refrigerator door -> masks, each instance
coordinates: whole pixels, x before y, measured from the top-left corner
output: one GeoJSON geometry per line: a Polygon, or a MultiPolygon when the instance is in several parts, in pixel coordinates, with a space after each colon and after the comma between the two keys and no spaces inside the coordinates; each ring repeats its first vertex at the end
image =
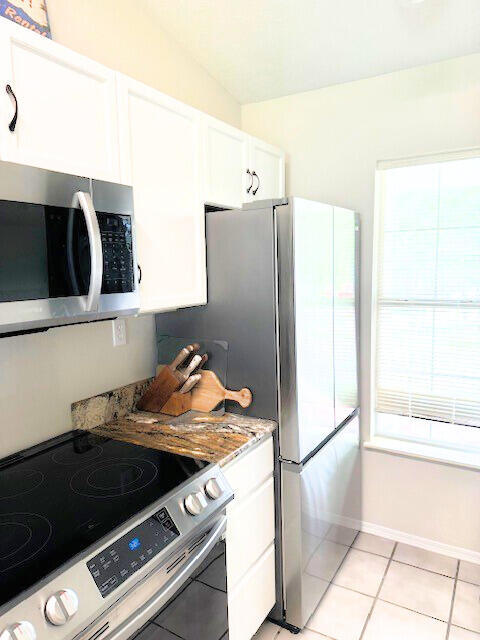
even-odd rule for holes
{"type": "Polygon", "coordinates": [[[351,415],[358,405],[357,388],[357,316],[356,309],[358,285],[357,279],[358,273],[357,257],[358,253],[358,225],[355,213],[351,210],[335,207],[333,228],[334,242],[334,367],[335,393],[335,425],[338,426],[351,415]]]}
{"type": "Polygon", "coordinates": [[[359,449],[359,420],[356,414],[304,465],[282,463],[282,501],[283,535],[284,589],[286,622],[302,629],[313,613],[339,568],[358,532],[361,514],[360,454],[359,449]]]}
{"type": "Polygon", "coordinates": [[[334,402],[333,283],[333,206],[292,197],[288,205],[276,207],[278,246],[278,288],[280,351],[281,409],[281,458],[299,463],[320,445],[323,440],[335,429],[334,402]]]}

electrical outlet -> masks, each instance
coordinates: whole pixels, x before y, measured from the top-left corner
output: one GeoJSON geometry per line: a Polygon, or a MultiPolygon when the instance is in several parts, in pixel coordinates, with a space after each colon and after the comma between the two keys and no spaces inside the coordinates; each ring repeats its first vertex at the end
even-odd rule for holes
{"type": "Polygon", "coordinates": [[[127,339],[126,322],[124,318],[117,318],[112,321],[113,345],[114,347],[123,346],[127,344],[127,339]]]}

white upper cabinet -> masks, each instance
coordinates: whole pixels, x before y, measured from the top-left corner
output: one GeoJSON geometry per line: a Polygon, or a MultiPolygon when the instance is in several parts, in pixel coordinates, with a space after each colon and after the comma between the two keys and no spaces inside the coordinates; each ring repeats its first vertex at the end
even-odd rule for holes
{"type": "Polygon", "coordinates": [[[204,126],[205,195],[208,203],[233,207],[240,207],[243,203],[249,201],[285,197],[285,154],[279,149],[211,117],[203,116],[204,126]]]}
{"type": "Polygon", "coordinates": [[[204,144],[205,179],[205,195],[207,203],[222,205],[230,207],[240,207],[248,198],[246,192],[247,184],[248,148],[248,136],[243,132],[223,122],[204,115],[203,120],[204,130],[203,134],[204,144]]]}
{"type": "MultiPolygon", "coordinates": [[[[249,139],[249,169],[252,173],[251,184],[247,198],[249,200],[261,200],[273,198],[280,198],[285,196],[285,155],[283,151],[278,148],[260,140],[250,136],[249,139]]],[[[246,187],[249,188],[250,184],[246,187]]]]}
{"type": "Polygon", "coordinates": [[[0,159],[110,181],[119,181],[119,161],[115,72],[60,45],[3,19],[0,30],[0,159]],[[15,99],[18,105],[18,117],[14,127],[15,99]],[[8,84],[14,95],[6,93],[8,84]]]}
{"type": "Polygon", "coordinates": [[[119,123],[122,179],[134,187],[135,222],[138,258],[142,275],[140,286],[141,300],[141,312],[161,311],[206,303],[205,223],[204,205],[205,199],[202,187],[201,113],[143,84],[118,74],[119,123]]]}
{"type": "Polygon", "coordinates": [[[284,155],[282,151],[134,80],[126,77],[60,45],[6,20],[0,20],[0,160],[109,181],[132,184],[134,188],[135,222],[138,261],[141,268],[141,312],[154,312],[204,304],[207,300],[205,229],[205,203],[235,208],[254,199],[278,198],[284,196],[284,155]]]}

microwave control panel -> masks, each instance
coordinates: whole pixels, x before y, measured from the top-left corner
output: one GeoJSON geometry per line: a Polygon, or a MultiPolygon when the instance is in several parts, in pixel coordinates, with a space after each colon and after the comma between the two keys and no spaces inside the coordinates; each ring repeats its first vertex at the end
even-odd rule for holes
{"type": "Polygon", "coordinates": [[[176,539],[180,534],[167,509],[163,508],[156,513],[121,537],[87,562],[87,566],[102,596],[106,597],[132,575],[140,569],[176,539]]]}
{"type": "Polygon", "coordinates": [[[130,215],[99,213],[97,215],[101,236],[103,255],[103,271],[102,294],[130,292],[134,291],[135,287],[134,278],[132,227],[130,215]]]}

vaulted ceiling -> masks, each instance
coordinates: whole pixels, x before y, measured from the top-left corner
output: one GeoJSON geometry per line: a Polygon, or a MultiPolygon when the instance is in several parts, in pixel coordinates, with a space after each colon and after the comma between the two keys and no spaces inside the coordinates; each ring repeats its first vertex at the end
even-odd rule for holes
{"type": "Polygon", "coordinates": [[[344,82],[351,81],[480,51],[480,0],[144,0],[152,16],[169,33],[241,103],[254,102],[344,82]]]}

